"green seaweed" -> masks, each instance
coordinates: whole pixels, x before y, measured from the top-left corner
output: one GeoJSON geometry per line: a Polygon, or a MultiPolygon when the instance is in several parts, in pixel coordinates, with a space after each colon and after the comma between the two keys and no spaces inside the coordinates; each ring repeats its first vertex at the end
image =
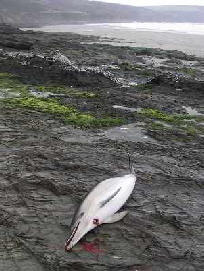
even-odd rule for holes
{"type": "Polygon", "coordinates": [[[0,88],[3,90],[7,90],[8,92],[19,93],[19,95],[23,97],[28,95],[28,86],[22,83],[17,76],[9,73],[0,73],[0,88]]]}
{"type": "Polygon", "coordinates": [[[21,107],[25,107],[34,109],[39,110],[45,112],[62,115],[65,115],[78,112],[76,110],[76,109],[59,104],[56,100],[52,99],[44,99],[32,97],[28,97],[26,98],[12,99],[8,99],[7,102],[14,105],[21,107]]]}
{"type": "Polygon", "coordinates": [[[196,69],[187,67],[181,67],[183,68],[179,68],[176,70],[187,75],[192,76],[190,77],[195,77],[196,73],[196,69]]]}
{"type": "MultiPolygon", "coordinates": [[[[67,123],[77,126],[82,127],[105,127],[123,124],[124,120],[123,119],[110,117],[97,118],[90,114],[84,114],[80,112],[74,107],[60,104],[58,100],[54,99],[46,99],[34,97],[29,92],[29,86],[24,84],[20,82],[19,78],[15,75],[7,73],[0,73],[0,87],[3,90],[7,90],[7,92],[12,92],[19,93],[20,98],[4,98],[1,102],[13,108],[17,107],[33,109],[39,111],[49,113],[57,116],[63,119],[67,123]]],[[[64,86],[34,86],[39,91],[44,92],[61,93],[81,98],[94,98],[99,96],[93,92],[85,91],[81,91],[77,89],[71,88],[64,86]]]]}
{"type": "Polygon", "coordinates": [[[145,67],[143,67],[139,65],[135,64],[132,64],[128,62],[124,62],[119,65],[119,66],[122,70],[127,71],[134,71],[139,75],[148,76],[152,76],[153,72],[153,71],[145,67]]]}
{"type": "Polygon", "coordinates": [[[194,136],[198,134],[198,130],[196,129],[197,128],[191,125],[190,127],[190,125],[184,128],[185,132],[186,130],[187,135],[194,136]]]}
{"type": "Polygon", "coordinates": [[[152,94],[152,91],[153,85],[149,83],[145,83],[143,84],[139,84],[136,86],[135,87],[136,90],[144,93],[145,94],[152,94]]]}
{"type": "Polygon", "coordinates": [[[74,115],[69,116],[71,117],[66,117],[65,121],[70,124],[72,124],[76,126],[87,128],[96,127],[100,128],[112,126],[118,126],[124,123],[124,120],[120,118],[105,117],[103,118],[97,118],[91,115],[87,114],[76,114],[74,115]]]}
{"type": "Polygon", "coordinates": [[[155,119],[161,120],[166,122],[175,123],[180,123],[185,120],[189,120],[194,119],[199,117],[189,115],[187,114],[168,114],[159,110],[155,109],[147,108],[146,109],[142,109],[140,112],[140,114],[145,116],[148,117],[155,119]]]}
{"type": "Polygon", "coordinates": [[[66,94],[68,95],[77,97],[82,98],[95,98],[99,96],[97,94],[90,91],[81,91],[77,89],[65,86],[55,86],[49,85],[51,86],[35,86],[36,90],[37,90],[41,92],[50,92],[56,94],[66,94]]]}
{"type": "Polygon", "coordinates": [[[202,125],[201,126],[199,122],[203,120],[203,116],[195,116],[184,114],[168,114],[164,112],[155,109],[151,109],[149,108],[147,109],[142,109],[139,114],[147,118],[147,129],[158,132],[160,131],[163,133],[172,135],[172,137],[176,137],[179,141],[185,140],[183,141],[195,139],[193,138],[204,133],[204,129],[202,125]],[[161,122],[156,122],[159,120],[161,122]]]}
{"type": "Polygon", "coordinates": [[[67,106],[60,104],[57,100],[53,99],[46,99],[31,97],[26,97],[28,98],[8,99],[4,101],[4,102],[12,107],[23,107],[37,110],[38,111],[49,113],[56,115],[64,120],[66,123],[81,127],[87,128],[96,127],[106,127],[111,126],[120,125],[124,123],[124,120],[119,118],[106,117],[102,118],[97,118],[94,116],[90,114],[83,114],[73,107],[67,106]]]}
{"type": "MultiPolygon", "coordinates": [[[[20,97],[25,97],[32,96],[32,95],[29,91],[30,86],[22,83],[20,81],[18,76],[8,73],[0,73],[0,89],[7,92],[12,93],[19,93],[20,97]]],[[[32,86],[33,87],[38,91],[43,92],[50,92],[56,94],[65,94],[76,97],[81,98],[85,98],[89,99],[90,98],[95,98],[99,95],[90,91],[83,91],[73,88],[65,86],[32,86]]]]}
{"type": "Polygon", "coordinates": [[[151,127],[151,129],[156,130],[164,130],[165,128],[165,127],[162,123],[152,122],[149,124],[149,127],[151,127]]]}
{"type": "Polygon", "coordinates": [[[179,141],[186,141],[193,140],[195,137],[200,135],[204,133],[204,128],[199,126],[197,123],[185,123],[181,125],[177,124],[172,126],[166,126],[164,122],[164,124],[155,122],[154,121],[152,122],[148,122],[146,126],[148,131],[149,130],[161,133],[166,135],[171,136],[172,139],[176,139],[179,141]]]}
{"type": "Polygon", "coordinates": [[[151,55],[155,53],[156,51],[157,53],[157,49],[150,48],[146,47],[133,47],[134,52],[140,55],[151,55]]]}

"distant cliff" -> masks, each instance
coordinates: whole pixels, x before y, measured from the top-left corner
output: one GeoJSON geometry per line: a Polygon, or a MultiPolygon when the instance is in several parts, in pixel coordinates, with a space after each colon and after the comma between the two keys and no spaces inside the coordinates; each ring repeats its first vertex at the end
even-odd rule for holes
{"type": "Polygon", "coordinates": [[[104,22],[141,21],[152,22],[150,21],[159,22],[191,22],[204,23],[204,7],[190,6],[181,6],[137,7],[114,4],[90,1],[86,0],[24,0],[0,0],[0,23],[8,23],[19,26],[37,26],[55,24],[77,23],[90,22],[104,22]]]}

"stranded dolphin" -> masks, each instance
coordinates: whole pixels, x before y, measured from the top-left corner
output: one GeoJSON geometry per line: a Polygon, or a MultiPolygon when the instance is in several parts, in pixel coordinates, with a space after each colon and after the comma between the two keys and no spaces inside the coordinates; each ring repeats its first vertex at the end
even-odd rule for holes
{"type": "Polygon", "coordinates": [[[136,175],[133,167],[131,164],[129,159],[130,170],[130,174],[118,177],[107,179],[98,184],[87,196],[77,211],[72,221],[71,228],[72,232],[70,236],[66,241],[65,246],[65,250],[67,251],[71,249],[85,234],[99,225],[105,223],[113,223],[118,221],[122,219],[127,213],[127,211],[117,212],[124,204],[127,200],[132,192],[134,188],[136,180],[136,175]]]}

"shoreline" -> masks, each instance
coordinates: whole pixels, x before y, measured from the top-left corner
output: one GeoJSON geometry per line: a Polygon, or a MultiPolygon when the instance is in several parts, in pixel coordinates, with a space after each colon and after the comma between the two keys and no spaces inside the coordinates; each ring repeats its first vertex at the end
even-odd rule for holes
{"type": "Polygon", "coordinates": [[[101,38],[100,43],[106,44],[110,44],[116,46],[144,47],[151,48],[160,48],[166,50],[178,50],[188,54],[193,55],[200,57],[204,57],[204,48],[202,44],[204,44],[204,35],[164,32],[147,31],[128,29],[116,29],[109,27],[101,27],[101,25],[66,25],[66,32],[64,28],[60,29],[60,26],[47,26],[39,28],[21,28],[24,30],[29,30],[47,32],[57,32],[66,33],[70,32],[83,35],[91,35],[96,36],[101,38]]]}
{"type": "Polygon", "coordinates": [[[203,230],[203,172],[201,150],[204,144],[204,106],[204,63],[203,59],[187,55],[182,52],[106,45],[89,43],[98,41],[97,37],[66,33],[24,32],[6,25],[0,32],[0,125],[1,139],[0,150],[1,154],[0,165],[1,170],[0,193],[1,214],[0,233],[1,238],[0,253],[0,269],[9,271],[18,270],[38,271],[51,270],[112,271],[121,270],[176,271],[187,268],[201,271],[203,264],[201,235],[203,230]],[[130,213],[124,222],[119,222],[109,226],[104,224],[97,234],[90,233],[68,254],[64,252],[64,245],[69,229],[69,225],[79,202],[97,182],[129,173],[127,153],[130,153],[138,174],[137,187],[125,207],[130,213]],[[188,248],[194,257],[185,255],[188,248]]]}

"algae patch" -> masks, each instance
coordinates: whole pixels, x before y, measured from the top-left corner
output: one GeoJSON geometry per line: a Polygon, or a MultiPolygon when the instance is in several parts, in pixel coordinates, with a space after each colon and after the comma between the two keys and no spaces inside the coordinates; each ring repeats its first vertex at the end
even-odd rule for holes
{"type": "Polygon", "coordinates": [[[146,109],[142,109],[140,112],[141,115],[151,118],[161,120],[166,122],[175,123],[181,123],[182,121],[194,119],[199,119],[199,117],[198,116],[194,116],[186,114],[168,114],[159,110],[155,109],[147,108],[146,109]]]}
{"type": "Polygon", "coordinates": [[[148,77],[153,75],[153,70],[149,69],[145,67],[145,68],[140,65],[136,64],[132,64],[128,62],[121,62],[123,63],[119,64],[120,69],[124,71],[134,71],[139,75],[146,76],[148,77]]]}
{"type": "MultiPolygon", "coordinates": [[[[43,112],[52,114],[57,116],[63,119],[67,123],[72,124],[76,126],[83,127],[105,127],[119,125],[124,123],[123,119],[109,117],[97,118],[90,114],[84,114],[79,111],[73,107],[60,104],[58,100],[49,98],[34,97],[30,91],[31,86],[21,83],[18,77],[14,75],[7,73],[0,73],[0,98],[2,95],[2,102],[8,106],[12,108],[17,107],[24,108],[28,108],[43,112]]],[[[93,92],[85,91],[81,91],[77,89],[71,88],[64,86],[35,86],[34,88],[38,91],[43,93],[49,91],[54,94],[61,93],[79,98],[95,98],[99,96],[93,92]]]]}
{"type": "Polygon", "coordinates": [[[90,114],[83,114],[73,107],[70,107],[60,104],[57,100],[53,99],[46,99],[31,97],[26,97],[28,98],[8,99],[4,101],[4,102],[12,107],[19,107],[24,108],[22,107],[33,109],[39,111],[48,113],[56,115],[61,118],[67,123],[77,126],[86,128],[93,127],[105,127],[119,125],[124,123],[124,120],[117,118],[107,117],[101,118],[97,118],[94,116],[90,114]]]}
{"type": "Polygon", "coordinates": [[[6,73],[0,73],[0,91],[2,92],[3,96],[4,97],[8,97],[13,95],[14,96],[19,96],[24,97],[28,95],[28,89],[29,87],[21,82],[20,81],[18,77],[12,74],[6,73]]]}
{"type": "Polygon", "coordinates": [[[135,90],[139,92],[142,92],[144,94],[148,94],[152,95],[152,91],[153,85],[150,83],[144,83],[142,84],[137,84],[139,85],[135,86],[135,90]]]}
{"type": "Polygon", "coordinates": [[[178,68],[177,71],[189,76],[194,77],[196,76],[196,69],[187,67],[181,67],[183,68],[178,68]]]}
{"type": "Polygon", "coordinates": [[[199,122],[203,120],[203,116],[195,116],[184,114],[168,114],[164,112],[154,109],[146,108],[148,109],[142,109],[140,112],[141,115],[149,119],[147,122],[147,130],[154,132],[159,132],[162,134],[167,134],[174,137],[175,138],[180,141],[185,141],[191,139],[192,139],[196,136],[202,135],[204,131],[203,132],[203,127],[199,125],[199,122]]]}
{"type": "Polygon", "coordinates": [[[77,97],[80,98],[95,98],[99,96],[97,94],[90,91],[81,91],[77,89],[65,86],[35,86],[35,88],[37,91],[44,92],[50,92],[54,94],[64,94],[77,97]]]}
{"type": "Polygon", "coordinates": [[[41,93],[49,92],[51,94],[62,94],[75,97],[78,98],[86,98],[88,99],[93,98],[97,98],[98,96],[99,95],[91,91],[84,91],[70,87],[64,86],[55,86],[51,85],[43,86],[36,86],[24,84],[20,81],[18,76],[8,73],[0,73],[0,93],[2,97],[2,98],[17,97],[17,96],[24,97],[33,96],[31,92],[30,94],[30,89],[33,89],[41,93]]]}

